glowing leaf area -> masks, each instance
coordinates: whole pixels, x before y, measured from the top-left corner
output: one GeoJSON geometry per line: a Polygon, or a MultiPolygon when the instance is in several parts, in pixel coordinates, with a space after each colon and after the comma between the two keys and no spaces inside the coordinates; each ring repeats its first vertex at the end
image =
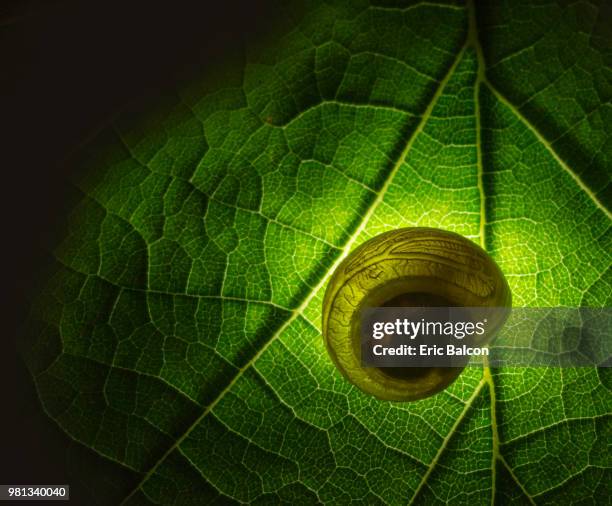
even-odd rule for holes
{"type": "Polygon", "coordinates": [[[156,102],[130,109],[85,147],[75,166],[78,200],[54,254],[54,266],[34,309],[23,352],[45,412],[73,443],[75,466],[86,472],[97,501],[110,504],[261,503],[407,504],[460,503],[599,503],[610,495],[610,369],[466,369],[447,390],[412,404],[385,402],[362,393],[343,378],[328,357],[320,331],[323,293],[333,270],[354,248],[373,236],[399,227],[428,226],[456,232],[480,244],[504,271],[516,306],[605,306],[611,304],[610,140],[609,25],[603,3],[477,2],[476,7],[455,2],[335,1],[283,6],[267,34],[248,41],[242,54],[179,85],[156,102]]]}

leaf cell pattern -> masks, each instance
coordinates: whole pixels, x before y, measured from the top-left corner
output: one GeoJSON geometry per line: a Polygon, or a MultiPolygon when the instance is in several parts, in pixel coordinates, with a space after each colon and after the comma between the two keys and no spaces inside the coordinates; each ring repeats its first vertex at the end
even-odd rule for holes
{"type": "Polygon", "coordinates": [[[412,503],[591,504],[612,496],[608,445],[612,435],[609,369],[467,369],[451,387],[430,399],[408,404],[380,402],[359,392],[341,377],[326,354],[320,331],[322,296],[333,269],[361,242],[385,231],[406,226],[433,226],[457,232],[485,247],[509,279],[515,306],[609,306],[612,298],[610,204],[612,145],[610,137],[610,6],[603,2],[512,1],[471,4],[383,0],[355,1],[313,1],[304,8],[281,4],[276,29],[247,43],[244,51],[162,98],[125,113],[82,150],[75,182],[76,201],[46,286],[34,307],[23,352],[45,412],[86,454],[98,483],[91,485],[99,502],[131,504],[322,503],[403,504],[412,503]]]}

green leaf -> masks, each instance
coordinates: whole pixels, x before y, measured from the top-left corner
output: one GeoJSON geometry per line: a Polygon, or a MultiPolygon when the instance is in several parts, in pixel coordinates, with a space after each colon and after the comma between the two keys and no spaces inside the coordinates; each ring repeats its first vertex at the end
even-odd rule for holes
{"type": "Polygon", "coordinates": [[[272,32],[249,43],[245,54],[181,86],[175,94],[123,115],[85,149],[77,165],[79,201],[55,255],[55,269],[35,307],[24,353],[45,412],[85,451],[100,502],[179,504],[238,501],[264,503],[528,503],[599,503],[610,497],[611,369],[467,369],[449,389],[429,399],[407,404],[382,402],[357,391],[333,368],[320,335],[322,294],[333,269],[357,244],[384,231],[405,226],[431,226],[459,232],[487,248],[508,277],[516,306],[609,306],[612,300],[610,203],[611,133],[610,7],[602,2],[514,2],[470,5],[377,0],[312,2],[305,9],[282,7],[272,32]]]}

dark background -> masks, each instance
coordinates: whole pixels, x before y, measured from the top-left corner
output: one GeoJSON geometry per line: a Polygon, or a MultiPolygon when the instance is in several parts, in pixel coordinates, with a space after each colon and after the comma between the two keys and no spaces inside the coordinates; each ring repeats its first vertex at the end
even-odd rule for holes
{"type": "Polygon", "coordinates": [[[193,72],[206,72],[206,68],[222,61],[228,47],[236,47],[249,32],[265,30],[271,7],[268,2],[249,0],[226,0],[222,2],[68,1],[3,2],[0,8],[0,98],[2,177],[1,215],[2,261],[4,268],[2,311],[6,332],[1,335],[2,396],[0,442],[0,484],[55,484],[70,483],[65,462],[66,439],[55,425],[47,422],[36,402],[29,376],[18,356],[15,344],[28,310],[30,295],[45,264],[54,232],[58,231],[67,203],[71,165],[66,161],[74,151],[108,123],[122,108],[143,97],[160,95],[193,72]]]}

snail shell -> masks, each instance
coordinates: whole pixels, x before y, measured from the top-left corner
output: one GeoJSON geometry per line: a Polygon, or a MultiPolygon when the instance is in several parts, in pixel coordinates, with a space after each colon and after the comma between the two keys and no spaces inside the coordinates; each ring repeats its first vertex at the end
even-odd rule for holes
{"type": "MultiPolygon", "coordinates": [[[[383,368],[361,366],[361,351],[360,312],[364,307],[404,306],[511,307],[511,294],[506,280],[500,269],[484,250],[471,241],[455,233],[432,228],[400,228],[381,234],[367,241],[350,253],[337,268],[328,284],[323,303],[323,334],[328,352],[338,368],[346,378],[363,391],[385,400],[408,401],[425,398],[444,389],[458,377],[464,367],[405,368],[404,374],[391,374],[383,368]]],[[[472,345],[484,345],[505,321],[508,313],[498,313],[497,321],[489,321],[487,332],[472,345]]]]}

